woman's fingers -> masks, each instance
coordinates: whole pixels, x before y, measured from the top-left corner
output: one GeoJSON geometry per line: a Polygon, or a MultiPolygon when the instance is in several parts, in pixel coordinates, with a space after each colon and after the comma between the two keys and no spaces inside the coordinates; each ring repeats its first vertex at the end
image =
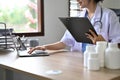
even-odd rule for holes
{"type": "Polygon", "coordinates": [[[95,38],[91,35],[87,33],[84,35],[87,35],[87,39],[88,37],[93,43],[94,45],[96,42],[95,38]]]}
{"type": "Polygon", "coordinates": [[[45,47],[43,46],[36,46],[38,47],[30,48],[31,49],[27,52],[30,54],[35,50],[45,50],[45,47]]]}
{"type": "Polygon", "coordinates": [[[35,50],[35,46],[34,48],[29,48],[31,49],[27,52],[30,54],[35,50]]]}
{"type": "Polygon", "coordinates": [[[97,37],[97,35],[91,30],[89,30],[89,31],[93,37],[97,37]]]}
{"type": "Polygon", "coordinates": [[[91,39],[94,45],[95,44],[96,44],[97,41],[105,41],[105,40],[102,35],[97,35],[94,33],[92,33],[94,32],[90,30],[90,35],[89,33],[85,33],[86,36],[87,34],[87,38],[91,39]]]}
{"type": "Polygon", "coordinates": [[[86,33],[84,34],[88,36],[86,37],[92,40],[93,38],[93,36],[88,33],[86,33]]]}
{"type": "Polygon", "coordinates": [[[92,30],[89,30],[89,33],[86,33],[87,37],[88,38],[92,40],[93,44],[96,44],[97,41],[104,40],[100,38],[102,37],[99,35],[99,36],[95,34],[92,30]]]}

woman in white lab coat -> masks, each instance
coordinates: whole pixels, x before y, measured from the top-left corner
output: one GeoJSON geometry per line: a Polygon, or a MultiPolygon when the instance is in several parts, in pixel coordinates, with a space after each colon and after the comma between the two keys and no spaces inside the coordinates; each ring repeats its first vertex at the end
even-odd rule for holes
{"type": "MultiPolygon", "coordinates": [[[[106,8],[102,8],[99,4],[99,2],[101,2],[104,0],[77,0],[80,5],[81,9],[82,7],[83,9],[82,13],[81,11],[78,17],[87,17],[90,21],[94,27],[98,35],[99,36],[95,35],[95,33],[94,32],[90,30],[91,35],[89,34],[85,34],[89,37],[88,38],[92,40],[93,44],[96,44],[97,41],[101,41],[114,42],[120,43],[120,23],[118,18],[116,14],[111,10],[106,8]]],[[[63,49],[67,46],[70,46],[71,47],[71,51],[80,51],[81,53],[82,49],[82,43],[78,42],[76,42],[76,41],[69,32],[67,29],[64,35],[60,41],[52,44],[42,45],[44,46],[39,46],[32,48],[29,52],[29,53],[33,53],[31,52],[37,49],[42,50],[47,50],[45,49],[52,50],[56,50],[63,49]]]]}

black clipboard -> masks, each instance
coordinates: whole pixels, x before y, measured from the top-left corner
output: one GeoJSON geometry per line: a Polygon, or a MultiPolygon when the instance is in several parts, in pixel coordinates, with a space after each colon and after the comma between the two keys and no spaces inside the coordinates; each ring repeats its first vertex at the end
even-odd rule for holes
{"type": "Polygon", "coordinates": [[[97,36],[97,34],[94,28],[88,18],[84,17],[59,17],[59,18],[61,21],[69,31],[78,43],[79,42],[80,42],[93,44],[91,40],[89,38],[88,39],[86,34],[85,36],[85,33],[89,33],[89,29],[91,29],[97,36]]]}

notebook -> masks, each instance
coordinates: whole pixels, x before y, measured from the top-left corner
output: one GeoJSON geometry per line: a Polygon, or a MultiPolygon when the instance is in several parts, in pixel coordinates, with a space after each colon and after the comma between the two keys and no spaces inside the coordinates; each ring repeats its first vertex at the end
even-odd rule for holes
{"type": "Polygon", "coordinates": [[[29,48],[27,48],[23,50],[19,50],[19,49],[16,44],[15,41],[15,40],[12,34],[10,32],[11,39],[12,37],[14,47],[17,52],[17,55],[20,57],[28,57],[41,56],[49,56],[49,53],[46,51],[40,50],[36,50],[31,53],[33,54],[29,54],[29,52],[28,54],[29,48]]]}
{"type": "Polygon", "coordinates": [[[69,31],[73,37],[74,37],[77,42],[89,43],[92,44],[92,42],[89,38],[88,39],[86,34],[85,36],[85,33],[89,33],[90,35],[89,30],[90,28],[97,36],[97,34],[94,28],[88,18],[82,17],[59,17],[60,20],[69,31]]]}

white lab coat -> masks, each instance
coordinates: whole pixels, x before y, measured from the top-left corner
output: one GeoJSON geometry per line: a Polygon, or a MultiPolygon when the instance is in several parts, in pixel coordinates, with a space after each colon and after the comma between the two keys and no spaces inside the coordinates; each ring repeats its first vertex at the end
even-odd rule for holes
{"type": "MultiPolygon", "coordinates": [[[[106,8],[102,8],[102,21],[101,19],[102,24],[102,28],[100,28],[100,25],[95,25],[93,24],[97,21],[100,21],[101,13],[101,6],[98,4],[96,8],[95,13],[91,20],[90,20],[95,29],[97,33],[102,35],[106,41],[111,42],[115,42],[120,43],[120,23],[118,18],[116,14],[111,10],[106,8]]],[[[71,51],[81,51],[81,44],[80,42],[76,42],[76,41],[69,32],[68,30],[67,30],[61,40],[61,42],[65,43],[67,46],[71,46],[71,51]]],[[[79,17],[85,17],[86,9],[84,9],[81,13],[80,11],[79,17]]]]}

